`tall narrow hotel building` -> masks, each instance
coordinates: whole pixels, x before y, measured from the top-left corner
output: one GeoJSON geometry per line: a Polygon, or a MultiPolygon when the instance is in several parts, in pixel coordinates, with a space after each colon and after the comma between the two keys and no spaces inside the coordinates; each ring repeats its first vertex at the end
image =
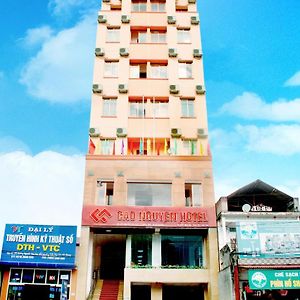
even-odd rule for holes
{"type": "Polygon", "coordinates": [[[218,283],[217,240],[212,165],[208,141],[208,131],[199,20],[195,0],[104,0],[98,16],[97,42],[96,42],[88,153],[86,157],[86,170],[81,234],[78,252],[78,268],[76,300],[90,299],[159,300],[195,299],[199,300],[218,299],[218,283]]]}

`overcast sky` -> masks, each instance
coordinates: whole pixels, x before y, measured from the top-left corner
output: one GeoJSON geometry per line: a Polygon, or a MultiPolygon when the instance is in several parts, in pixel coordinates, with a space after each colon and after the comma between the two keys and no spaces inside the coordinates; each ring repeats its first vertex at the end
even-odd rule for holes
{"type": "MultiPolygon", "coordinates": [[[[97,13],[100,3],[93,0],[40,0],[36,1],[0,1],[0,38],[0,197],[1,201],[0,222],[0,233],[6,223],[78,224],[80,220],[84,173],[84,156],[87,149],[91,90],[97,13]]],[[[294,197],[300,197],[300,17],[300,2],[296,0],[198,0],[201,24],[211,148],[213,155],[216,197],[225,196],[237,189],[259,178],[294,197]]]]}

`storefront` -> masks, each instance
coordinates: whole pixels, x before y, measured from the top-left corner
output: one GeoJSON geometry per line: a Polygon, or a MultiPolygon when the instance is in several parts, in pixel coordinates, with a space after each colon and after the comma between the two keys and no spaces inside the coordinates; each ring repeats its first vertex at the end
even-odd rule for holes
{"type": "Polygon", "coordinates": [[[115,289],[117,293],[122,293],[123,299],[133,300],[148,299],[180,300],[184,298],[204,300],[208,298],[210,274],[208,268],[209,260],[208,237],[211,227],[215,226],[213,209],[203,208],[140,207],[114,206],[116,207],[85,206],[83,210],[83,217],[82,224],[90,226],[89,249],[93,249],[92,255],[88,260],[92,262],[90,274],[97,282],[102,284],[102,292],[106,290],[106,285],[111,290],[115,289]],[[111,285],[110,280],[117,282],[117,288],[111,285]]]}
{"type": "Polygon", "coordinates": [[[248,269],[247,274],[248,280],[243,282],[243,300],[270,299],[300,300],[300,269],[248,269]]]}
{"type": "Polygon", "coordinates": [[[1,265],[5,268],[0,300],[31,300],[35,299],[44,300],[60,300],[75,299],[76,272],[75,267],[76,226],[59,226],[37,225],[13,224],[6,224],[1,257],[1,265]],[[63,293],[64,298],[60,298],[63,293]]]}
{"type": "Polygon", "coordinates": [[[264,221],[251,221],[240,222],[237,231],[237,240],[239,251],[238,269],[239,273],[239,285],[242,290],[242,300],[271,299],[300,300],[300,229],[297,221],[289,220],[274,221],[266,220],[264,221]]]}

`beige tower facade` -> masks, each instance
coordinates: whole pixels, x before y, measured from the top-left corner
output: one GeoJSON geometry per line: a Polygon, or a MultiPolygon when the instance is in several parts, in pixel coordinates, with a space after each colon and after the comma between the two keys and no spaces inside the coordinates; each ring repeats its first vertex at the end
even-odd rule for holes
{"type": "Polygon", "coordinates": [[[78,263],[76,300],[101,298],[134,300],[138,299],[165,300],[183,299],[218,300],[218,256],[212,166],[208,140],[208,131],[200,34],[200,24],[195,0],[147,0],[104,0],[99,14],[94,69],[93,88],[89,137],[89,151],[87,155],[81,237],[78,253],[78,263]]]}

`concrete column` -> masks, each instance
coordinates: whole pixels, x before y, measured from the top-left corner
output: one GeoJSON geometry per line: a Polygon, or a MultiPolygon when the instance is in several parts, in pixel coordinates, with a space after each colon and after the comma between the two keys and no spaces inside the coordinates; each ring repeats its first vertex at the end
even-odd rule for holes
{"type": "Polygon", "coordinates": [[[128,235],[126,239],[126,245],[125,262],[125,267],[130,267],[131,265],[131,246],[132,236],[130,235],[128,235]]]}
{"type": "Polygon", "coordinates": [[[156,267],[160,267],[161,265],[161,235],[158,233],[154,233],[152,237],[152,266],[156,267]]]}
{"type": "Polygon", "coordinates": [[[78,269],[77,278],[76,299],[77,300],[84,300],[86,299],[89,292],[87,285],[87,279],[89,271],[90,270],[88,270],[90,257],[89,256],[90,232],[90,228],[85,226],[84,225],[81,229],[80,245],[78,250],[77,257],[78,257],[77,262],[78,269]]]}
{"type": "Polygon", "coordinates": [[[152,284],[151,289],[151,300],[162,300],[162,284],[159,284],[155,283],[157,284],[152,284]]]}
{"type": "Polygon", "coordinates": [[[215,255],[218,253],[217,236],[217,229],[215,228],[211,228],[208,230],[207,241],[207,251],[208,263],[207,267],[209,268],[210,272],[210,282],[208,285],[208,295],[209,295],[208,299],[213,300],[217,300],[219,299],[218,288],[218,256],[215,255]]]}

